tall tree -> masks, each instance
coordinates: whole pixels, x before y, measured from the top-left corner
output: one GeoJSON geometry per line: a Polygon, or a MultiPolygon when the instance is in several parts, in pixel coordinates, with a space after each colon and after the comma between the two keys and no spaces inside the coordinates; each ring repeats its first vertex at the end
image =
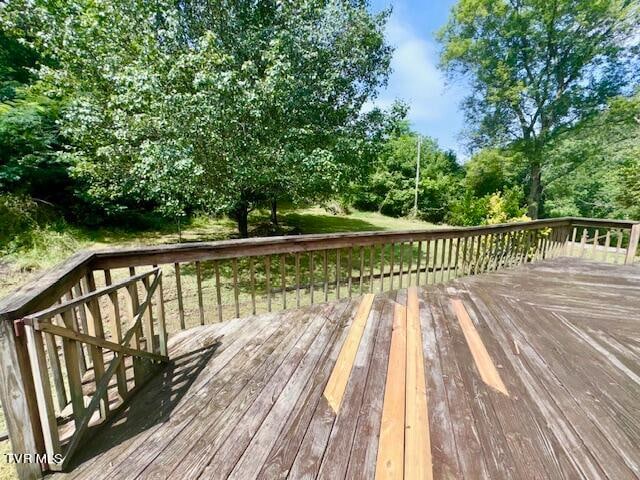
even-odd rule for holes
{"type": "Polygon", "coordinates": [[[637,56],[639,4],[634,0],[460,0],[453,9],[448,22],[438,35],[443,45],[441,64],[451,77],[463,76],[471,83],[472,93],[465,101],[464,107],[473,130],[470,143],[477,146],[510,144],[522,151],[527,161],[528,191],[528,215],[536,219],[540,213],[543,189],[541,174],[546,161],[544,149],[554,137],[600,109],[607,99],[624,91],[630,84],[637,83],[637,56]]]}
{"type": "Polygon", "coordinates": [[[72,3],[38,0],[28,9],[17,0],[10,6],[15,15],[3,15],[18,27],[23,24],[59,63],[57,68],[42,69],[41,77],[71,100],[63,115],[63,130],[74,146],[70,153],[77,173],[91,184],[88,193],[108,205],[132,197],[151,202],[175,215],[192,203],[228,213],[237,220],[240,234],[246,237],[248,212],[255,205],[283,194],[296,198],[309,198],[336,193],[368,166],[377,138],[384,133],[389,117],[377,110],[365,112],[363,107],[387,79],[391,49],[384,42],[383,30],[387,14],[371,15],[364,0],[245,1],[143,0],[80,1],[72,3]],[[23,11],[31,12],[26,22],[23,11]]]}

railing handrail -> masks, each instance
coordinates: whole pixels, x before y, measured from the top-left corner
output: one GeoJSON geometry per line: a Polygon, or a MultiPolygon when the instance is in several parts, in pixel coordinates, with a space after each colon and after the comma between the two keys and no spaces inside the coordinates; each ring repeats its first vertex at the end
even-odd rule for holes
{"type": "Polygon", "coordinates": [[[33,314],[28,315],[25,319],[32,320],[40,320],[47,319],[73,308],[90,302],[103,296],[133,284],[140,280],[147,278],[152,275],[157,275],[162,272],[160,268],[153,269],[127,278],[118,282],[86,293],[81,296],[65,301],[58,305],[54,305],[50,307],[33,314]]]}
{"type": "Polygon", "coordinates": [[[548,227],[573,226],[603,227],[629,229],[640,221],[583,218],[575,217],[560,217],[547,219],[467,227],[452,227],[415,230],[350,232],[327,234],[294,235],[243,239],[117,248],[80,251],[61,264],[45,272],[38,278],[20,288],[0,301],[0,321],[15,320],[48,306],[47,302],[62,296],[68,287],[93,270],[190,261],[236,258],[242,256],[252,256],[285,253],[296,253],[326,249],[363,246],[405,241],[416,241],[446,238],[455,235],[462,238],[483,233],[499,233],[548,227]]]}

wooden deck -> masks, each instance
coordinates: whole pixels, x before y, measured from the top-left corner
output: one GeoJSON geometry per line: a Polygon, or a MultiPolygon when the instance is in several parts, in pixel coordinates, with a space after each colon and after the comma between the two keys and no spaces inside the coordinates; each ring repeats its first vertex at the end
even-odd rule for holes
{"type": "Polygon", "coordinates": [[[445,285],[416,288],[186,330],[170,340],[173,363],[134,397],[130,407],[86,444],[71,472],[54,476],[80,478],[327,478],[520,478],[638,478],[640,471],[640,267],[607,265],[560,258],[507,271],[484,274],[445,285]]]}

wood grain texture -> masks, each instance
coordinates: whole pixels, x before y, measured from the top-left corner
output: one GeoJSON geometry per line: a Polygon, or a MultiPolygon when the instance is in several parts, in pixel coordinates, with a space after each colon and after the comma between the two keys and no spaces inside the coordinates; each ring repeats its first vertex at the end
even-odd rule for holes
{"type": "Polygon", "coordinates": [[[433,478],[429,424],[427,405],[427,392],[425,380],[424,359],[419,311],[418,292],[417,288],[412,287],[408,289],[407,307],[406,374],[405,441],[405,454],[404,479],[422,479],[429,480],[433,478]]]}
{"type": "Polygon", "coordinates": [[[393,326],[382,415],[375,478],[379,479],[402,479],[404,474],[405,396],[406,367],[407,323],[406,319],[407,313],[406,306],[395,304],[393,326]]]}
{"type": "MultiPolygon", "coordinates": [[[[168,345],[173,364],[139,393],[129,408],[87,443],[72,470],[54,478],[130,479],[137,478],[217,478],[270,479],[327,478],[366,479],[384,475],[396,478],[429,478],[424,474],[411,474],[412,468],[430,462],[425,448],[410,454],[412,437],[427,425],[433,479],[513,478],[522,479],[633,478],[640,476],[640,417],[638,406],[640,399],[640,268],[635,265],[610,265],[549,254],[547,260],[438,285],[381,294],[373,300],[344,389],[337,414],[323,394],[358,315],[361,298],[199,327],[174,336],[168,345]],[[508,392],[508,396],[483,381],[452,300],[459,300],[508,392]],[[398,348],[398,318],[403,323],[404,344],[398,348]],[[386,457],[397,458],[394,463],[379,460],[386,457]],[[220,345],[209,348],[217,337],[220,345]]],[[[521,255],[528,236],[510,241],[521,255]]],[[[478,246],[468,243],[467,263],[478,246]]]]}
{"type": "Polygon", "coordinates": [[[337,413],[339,410],[346,387],[367,321],[375,295],[371,294],[367,294],[363,296],[348,336],[343,346],[332,373],[323,394],[331,408],[337,413]]]}
{"type": "Polygon", "coordinates": [[[469,316],[462,302],[458,299],[452,299],[451,303],[455,312],[478,370],[484,382],[505,395],[510,396],[497,370],[469,316]]]}

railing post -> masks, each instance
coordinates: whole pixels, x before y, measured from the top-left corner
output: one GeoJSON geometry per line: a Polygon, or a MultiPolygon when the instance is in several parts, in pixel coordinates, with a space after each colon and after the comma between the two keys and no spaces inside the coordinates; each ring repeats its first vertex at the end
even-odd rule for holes
{"type": "MultiPolygon", "coordinates": [[[[15,324],[20,335],[16,335],[13,321],[3,319],[0,323],[0,396],[13,454],[32,454],[43,454],[45,450],[44,442],[37,405],[34,385],[26,343],[26,338],[23,325],[15,324]]],[[[18,476],[21,480],[42,478],[42,466],[35,462],[31,463],[23,462],[15,464],[18,476]]],[[[2,461],[9,461],[3,457],[2,461]]]]}
{"type": "Polygon", "coordinates": [[[640,223],[632,226],[630,235],[629,242],[627,249],[627,253],[625,259],[625,264],[633,264],[638,247],[639,242],[640,238],[640,223]]]}

